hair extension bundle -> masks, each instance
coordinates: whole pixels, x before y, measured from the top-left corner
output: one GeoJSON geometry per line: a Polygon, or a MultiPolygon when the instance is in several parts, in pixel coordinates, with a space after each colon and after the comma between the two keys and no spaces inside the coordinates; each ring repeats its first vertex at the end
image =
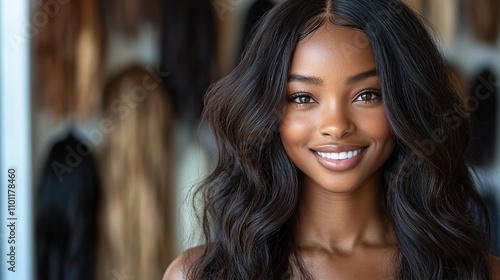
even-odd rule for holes
{"type": "Polygon", "coordinates": [[[205,0],[185,0],[183,1],[170,1],[165,4],[162,26],[161,51],[161,65],[162,71],[170,72],[167,78],[170,91],[173,97],[175,112],[179,119],[195,127],[201,114],[203,105],[203,96],[207,88],[215,79],[217,75],[216,54],[216,48],[217,36],[214,16],[212,9],[211,1],[205,0]]]}
{"type": "Polygon", "coordinates": [[[41,101],[44,106],[48,107],[53,116],[57,119],[72,115],[79,120],[83,120],[91,114],[95,108],[99,99],[100,89],[100,64],[102,57],[103,39],[101,29],[101,18],[98,0],[74,0],[61,4],[48,0],[42,0],[40,4],[40,12],[48,16],[47,25],[39,27],[35,40],[34,54],[41,94],[41,101]]]}
{"type": "Polygon", "coordinates": [[[96,253],[97,227],[97,216],[99,204],[100,188],[98,175],[94,160],[88,147],[70,134],[64,139],[56,143],[51,150],[43,169],[42,178],[37,190],[35,199],[36,227],[36,238],[37,280],[64,280],[68,279],[77,280],[89,280],[94,279],[96,253]]]}
{"type": "Polygon", "coordinates": [[[159,21],[161,8],[164,4],[158,0],[107,0],[103,2],[104,8],[106,12],[106,21],[108,26],[112,32],[117,32],[131,38],[136,37],[141,26],[142,25],[147,22],[158,25],[159,21]]]}
{"type": "Polygon", "coordinates": [[[425,16],[432,24],[435,29],[439,34],[442,40],[442,42],[449,46],[452,43],[456,36],[458,20],[457,19],[459,11],[458,4],[456,0],[441,0],[437,1],[429,0],[427,3],[427,8],[425,16]]]}
{"type": "Polygon", "coordinates": [[[496,75],[489,67],[480,71],[474,78],[470,87],[469,101],[472,106],[470,106],[470,112],[473,123],[471,147],[471,156],[475,164],[482,166],[488,166],[494,163],[498,142],[496,138],[498,122],[497,120],[498,112],[498,102],[499,94],[496,86],[497,82],[496,75]]]}
{"type": "Polygon", "coordinates": [[[485,43],[491,44],[495,44],[497,40],[500,27],[500,2],[496,0],[466,0],[468,15],[468,20],[471,31],[473,35],[476,39],[485,43]]]}
{"type": "Polygon", "coordinates": [[[250,38],[252,30],[253,30],[258,22],[266,12],[267,12],[276,4],[270,0],[255,0],[248,10],[245,19],[244,25],[243,32],[240,36],[241,41],[240,46],[240,50],[237,57],[236,62],[238,62],[241,55],[250,38]]]}
{"type": "Polygon", "coordinates": [[[160,279],[164,268],[172,260],[173,230],[169,226],[172,201],[171,183],[170,140],[172,120],[172,109],[162,85],[156,80],[153,74],[139,67],[134,66],[120,73],[109,81],[105,89],[103,104],[104,117],[108,120],[109,130],[104,137],[100,164],[103,177],[103,200],[100,225],[102,230],[100,244],[99,279],[111,279],[113,271],[123,272],[141,279],[160,279]]]}
{"type": "MultiPolygon", "coordinates": [[[[64,5],[60,5],[58,13],[46,23],[48,24],[40,29],[35,39],[35,56],[38,73],[38,79],[40,86],[42,103],[49,108],[51,112],[55,117],[60,118],[66,115],[72,110],[74,102],[74,94],[76,87],[75,82],[77,57],[76,52],[76,44],[81,21],[81,14],[76,10],[80,8],[76,0],[64,5]]],[[[41,6],[45,5],[50,0],[43,0],[41,6]]]]}
{"type": "Polygon", "coordinates": [[[439,41],[442,41],[445,45],[450,45],[455,38],[457,30],[459,10],[457,1],[453,0],[443,0],[439,1],[427,0],[403,0],[403,2],[415,11],[419,15],[426,19],[432,26],[429,26],[431,33],[437,33],[439,36],[439,41]]]}
{"type": "Polygon", "coordinates": [[[101,91],[100,86],[100,63],[102,58],[101,54],[103,45],[102,38],[102,34],[101,21],[99,13],[99,3],[94,0],[93,1],[81,0],[82,23],[77,42],[77,63],[76,92],[77,94],[75,108],[75,114],[78,119],[83,119],[93,112],[98,103],[101,91]]]}

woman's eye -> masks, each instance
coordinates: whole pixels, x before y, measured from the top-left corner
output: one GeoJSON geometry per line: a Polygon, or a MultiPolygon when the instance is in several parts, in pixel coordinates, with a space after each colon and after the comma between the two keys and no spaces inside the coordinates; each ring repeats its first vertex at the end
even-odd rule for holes
{"type": "Polygon", "coordinates": [[[359,94],[355,101],[368,102],[373,102],[379,99],[380,99],[380,94],[377,92],[371,91],[367,91],[359,94]]]}
{"type": "Polygon", "coordinates": [[[290,96],[289,98],[289,102],[293,102],[299,104],[304,104],[316,102],[310,96],[306,95],[296,95],[294,96],[290,96]]]}

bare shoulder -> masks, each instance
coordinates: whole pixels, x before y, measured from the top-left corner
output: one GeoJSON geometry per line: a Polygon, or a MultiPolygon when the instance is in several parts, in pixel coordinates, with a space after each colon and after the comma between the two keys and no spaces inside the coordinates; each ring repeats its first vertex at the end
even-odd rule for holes
{"type": "Polygon", "coordinates": [[[180,255],[169,265],[163,277],[163,280],[186,280],[185,274],[185,270],[187,266],[191,264],[203,253],[205,246],[198,246],[187,250],[180,255]]]}
{"type": "Polygon", "coordinates": [[[490,257],[490,262],[492,270],[493,276],[492,274],[492,279],[495,280],[500,280],[500,258],[499,258],[492,255],[490,257]]]}

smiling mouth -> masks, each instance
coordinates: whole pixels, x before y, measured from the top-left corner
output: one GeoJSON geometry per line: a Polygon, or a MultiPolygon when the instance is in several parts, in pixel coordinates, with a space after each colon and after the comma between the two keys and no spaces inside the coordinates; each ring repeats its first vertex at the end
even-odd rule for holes
{"type": "Polygon", "coordinates": [[[316,151],[314,151],[316,154],[323,158],[333,160],[344,160],[349,159],[357,155],[363,151],[366,147],[364,147],[362,148],[350,151],[346,151],[338,153],[333,153],[335,152],[329,153],[322,152],[316,151]]]}

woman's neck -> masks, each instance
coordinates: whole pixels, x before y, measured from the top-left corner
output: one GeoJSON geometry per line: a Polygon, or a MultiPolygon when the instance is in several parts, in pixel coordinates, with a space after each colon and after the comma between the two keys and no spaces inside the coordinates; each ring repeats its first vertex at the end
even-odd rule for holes
{"type": "Polygon", "coordinates": [[[297,239],[299,248],[319,249],[331,252],[348,253],[365,246],[384,246],[396,244],[393,233],[381,206],[380,191],[381,179],[379,175],[354,190],[340,193],[330,192],[310,181],[304,183],[302,195],[299,205],[297,228],[297,239]]]}

